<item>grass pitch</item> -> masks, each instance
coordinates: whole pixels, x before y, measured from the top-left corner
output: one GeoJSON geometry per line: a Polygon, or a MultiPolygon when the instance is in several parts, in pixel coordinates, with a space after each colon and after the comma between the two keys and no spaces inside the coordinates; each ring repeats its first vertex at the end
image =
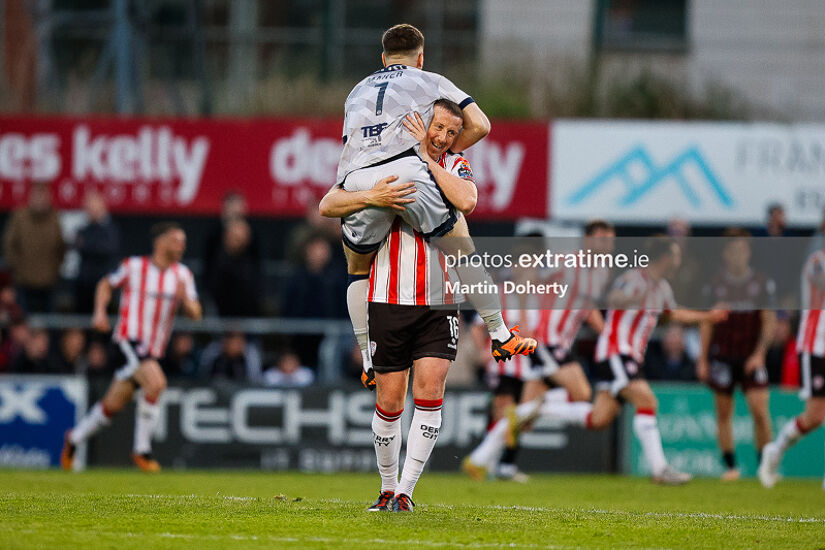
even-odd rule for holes
{"type": "Polygon", "coordinates": [[[230,472],[166,472],[149,476],[135,471],[95,470],[83,473],[0,471],[0,548],[198,548],[375,548],[392,545],[415,548],[714,548],[825,548],[825,495],[818,481],[785,480],[768,492],[751,479],[727,485],[715,480],[699,480],[679,488],[658,487],[643,479],[614,476],[535,476],[528,485],[500,482],[476,483],[458,475],[425,473],[414,496],[418,505],[412,514],[368,513],[364,511],[378,493],[378,476],[358,474],[315,475],[294,473],[230,472]]]}

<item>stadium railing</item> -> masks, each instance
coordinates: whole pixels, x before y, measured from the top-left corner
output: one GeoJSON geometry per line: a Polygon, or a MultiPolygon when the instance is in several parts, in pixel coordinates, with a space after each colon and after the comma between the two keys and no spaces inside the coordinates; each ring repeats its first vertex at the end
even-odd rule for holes
{"type": "MultiPolygon", "coordinates": [[[[179,319],[175,322],[174,331],[182,331],[205,334],[222,334],[228,332],[242,332],[249,336],[284,335],[323,335],[318,354],[317,382],[326,384],[338,382],[343,376],[344,362],[347,352],[354,341],[350,322],[341,320],[278,318],[230,318],[206,317],[200,321],[194,321],[187,319],[179,319]]],[[[51,330],[63,330],[73,328],[90,329],[90,316],[78,314],[34,314],[27,317],[28,324],[51,330]]],[[[113,316],[109,319],[114,327],[117,318],[113,316]]]]}

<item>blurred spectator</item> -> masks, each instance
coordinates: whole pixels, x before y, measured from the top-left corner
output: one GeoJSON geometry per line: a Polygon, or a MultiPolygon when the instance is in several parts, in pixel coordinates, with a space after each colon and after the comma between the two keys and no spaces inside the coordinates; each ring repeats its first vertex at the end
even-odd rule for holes
{"type": "MultiPolygon", "coordinates": [[[[100,378],[108,380],[114,373],[116,367],[108,360],[108,355],[106,343],[99,338],[92,337],[87,350],[86,377],[94,379],[100,378]]],[[[117,365],[118,368],[123,365],[117,365]]]]}
{"type": "Polygon", "coordinates": [[[298,355],[293,352],[286,352],[281,355],[278,360],[275,367],[267,370],[264,374],[264,383],[269,386],[286,387],[306,387],[313,383],[315,376],[313,371],[307,367],[301,365],[298,355]]]}
{"type": "Polygon", "coordinates": [[[677,303],[688,308],[700,306],[703,275],[709,275],[710,273],[703,274],[702,264],[697,257],[697,251],[693,249],[694,242],[690,238],[692,229],[688,221],[682,218],[674,217],[669,220],[667,227],[667,234],[680,245],[682,252],[682,261],[679,269],[670,281],[674,294],[677,303]]]}
{"type": "Polygon", "coordinates": [[[22,353],[18,354],[12,365],[12,371],[18,373],[33,373],[40,374],[61,373],[58,367],[50,360],[49,353],[50,346],[49,335],[46,329],[40,328],[30,328],[28,337],[24,343],[22,353]]]}
{"type": "Polygon", "coordinates": [[[19,355],[22,354],[24,347],[29,338],[29,327],[24,318],[20,317],[12,320],[5,337],[0,345],[0,372],[6,372],[12,370],[12,366],[19,355]]]}
{"type": "Polygon", "coordinates": [[[243,333],[239,332],[227,332],[221,340],[210,343],[204,350],[201,359],[201,366],[199,371],[201,376],[212,379],[217,378],[223,378],[239,382],[243,381],[255,383],[260,382],[262,373],[261,353],[256,344],[247,341],[243,333]]]}
{"type": "MultiPolygon", "coordinates": [[[[212,274],[219,253],[222,249],[222,244],[225,239],[226,230],[229,223],[234,220],[246,220],[248,209],[246,198],[240,191],[230,191],[223,196],[220,220],[215,222],[207,234],[205,252],[202,257],[204,262],[203,280],[208,281],[212,280],[212,274]]],[[[261,257],[258,237],[250,227],[249,245],[245,248],[244,255],[253,259],[259,266],[261,257]]]]}
{"type": "MultiPolygon", "coordinates": [[[[763,244],[755,240],[753,259],[753,264],[756,269],[764,273],[776,283],[776,302],[779,307],[793,308],[796,302],[793,298],[798,288],[798,269],[789,269],[789,266],[801,266],[804,259],[798,256],[804,252],[803,243],[770,242],[763,244]]],[[[784,206],[777,202],[769,205],[767,211],[767,219],[765,227],[757,229],[753,234],[758,237],[791,237],[798,236],[797,232],[788,229],[784,206]]]]}
{"type": "Polygon", "coordinates": [[[75,304],[75,311],[82,313],[91,313],[93,309],[95,288],[100,279],[115,267],[120,245],[120,235],[118,229],[109,216],[103,195],[96,191],[89,191],[84,198],[84,208],[87,218],[87,224],[78,231],[74,244],[80,256],[80,263],[78,275],[76,281],[75,304]]]}
{"type": "Polygon", "coordinates": [[[194,338],[192,334],[187,332],[177,332],[171,338],[168,350],[165,356],[161,361],[162,366],[165,373],[169,378],[182,377],[192,377],[197,375],[199,362],[199,352],[196,348],[194,338]]]}
{"type": "Polygon", "coordinates": [[[321,216],[318,207],[318,201],[308,203],[305,213],[304,221],[292,230],[288,240],[286,256],[289,261],[297,265],[302,263],[304,259],[304,249],[308,242],[320,235],[330,243],[333,252],[332,261],[336,264],[340,263],[345,266],[346,262],[341,244],[342,233],[340,220],[321,216]]]}
{"type": "Polygon", "coordinates": [[[784,206],[780,203],[771,203],[767,209],[767,218],[765,227],[756,230],[752,235],[760,237],[779,237],[796,236],[795,232],[787,228],[787,223],[784,206]]]}
{"type": "MultiPolygon", "coordinates": [[[[284,317],[326,319],[347,317],[346,302],[346,270],[331,264],[331,246],[323,235],[317,234],[307,242],[304,251],[304,262],[285,283],[281,312],[284,317]]],[[[293,346],[304,365],[317,366],[318,350],[323,335],[297,335],[293,340],[293,346]]]]}
{"type": "Polygon", "coordinates": [[[257,316],[262,312],[260,306],[262,299],[260,262],[256,254],[250,254],[251,238],[251,230],[249,224],[240,217],[226,222],[222,243],[213,260],[207,285],[216,303],[220,316],[240,317],[257,316]]]}
{"type": "Polygon", "coordinates": [[[11,283],[11,278],[8,272],[0,272],[0,324],[7,325],[23,318],[24,316],[22,308],[17,304],[16,297],[16,292],[11,283]]]}
{"type": "Polygon", "coordinates": [[[696,380],[695,365],[688,355],[686,349],[684,328],[678,324],[671,324],[666,327],[660,340],[652,342],[646,354],[645,373],[650,380],[690,381],[696,380]]]}
{"type": "Polygon", "coordinates": [[[26,312],[49,312],[53,310],[54,288],[59,278],[59,270],[63,260],[66,248],[61,231],[58,212],[52,208],[50,189],[46,183],[32,183],[28,205],[14,211],[6,227],[3,240],[5,258],[12,270],[15,284],[18,291],[18,302],[26,312]]]}
{"type": "Polygon", "coordinates": [[[84,331],[78,328],[72,328],[66,330],[60,335],[59,348],[51,355],[50,359],[55,369],[62,373],[80,373],[88,369],[84,352],[86,345],[86,337],[84,331]]]}

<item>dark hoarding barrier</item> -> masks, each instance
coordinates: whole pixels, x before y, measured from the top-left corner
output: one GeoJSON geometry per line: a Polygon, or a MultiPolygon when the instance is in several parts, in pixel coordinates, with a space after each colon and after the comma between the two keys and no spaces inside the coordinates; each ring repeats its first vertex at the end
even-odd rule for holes
{"type": "MultiPolygon", "coordinates": [[[[355,386],[296,389],[276,389],[221,383],[206,385],[172,382],[164,395],[159,425],[154,435],[153,452],[162,465],[181,468],[249,468],[275,470],[330,471],[374,471],[375,465],[371,427],[375,395],[355,386]]],[[[524,435],[518,464],[527,471],[613,471],[615,463],[615,431],[594,433],[550,423],[538,423],[533,431],[524,435]]],[[[480,440],[486,428],[489,394],[483,391],[449,390],[445,396],[442,428],[430,465],[433,470],[456,470],[462,460],[480,440]]],[[[128,465],[133,435],[134,407],[130,406],[114,419],[111,426],[89,443],[88,463],[93,466],[128,465]]],[[[403,416],[403,434],[407,433],[413,409],[410,401],[403,416]]],[[[93,384],[91,403],[105,391],[105,383],[93,384]]]]}

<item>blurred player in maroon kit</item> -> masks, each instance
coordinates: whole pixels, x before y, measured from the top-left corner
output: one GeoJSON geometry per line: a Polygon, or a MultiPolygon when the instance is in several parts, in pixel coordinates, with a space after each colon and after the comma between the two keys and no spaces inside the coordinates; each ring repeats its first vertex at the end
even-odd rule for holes
{"type": "Polygon", "coordinates": [[[764,446],[761,462],[758,471],[759,481],[767,488],[773,487],[779,479],[778,468],[785,452],[805,435],[819,427],[825,420],[825,249],[819,249],[809,256],[802,269],[801,286],[801,304],[802,308],[796,345],[799,353],[802,387],[798,396],[807,403],[803,413],[788,421],[781,429],[775,440],[764,446]]]}
{"type": "Polygon", "coordinates": [[[711,304],[723,304],[731,309],[728,319],[714,326],[704,322],[700,327],[701,353],[697,363],[697,377],[708,384],[714,392],[717,417],[718,440],[726,470],[721,477],[725,481],[737,480],[740,474],[735,461],[732,417],[734,409],[733,391],[737,383],[741,384],[754,424],[754,434],[759,462],[762,448],[771,440],[771,421],[768,406],[769,399],[767,370],[765,366],[765,357],[771,341],[776,321],[775,311],[757,309],[773,303],[774,285],[772,281],[750,267],[751,251],[748,231],[732,228],[723,233],[727,239],[722,254],[723,266],[705,290],[711,304]]]}

